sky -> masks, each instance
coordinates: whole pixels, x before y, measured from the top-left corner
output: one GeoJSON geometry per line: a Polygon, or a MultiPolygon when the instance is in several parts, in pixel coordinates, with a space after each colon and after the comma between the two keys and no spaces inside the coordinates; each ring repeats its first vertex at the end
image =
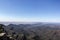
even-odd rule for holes
{"type": "Polygon", "coordinates": [[[20,22],[60,22],[60,0],[0,0],[0,21],[6,21],[13,22],[11,21],[20,22]]]}

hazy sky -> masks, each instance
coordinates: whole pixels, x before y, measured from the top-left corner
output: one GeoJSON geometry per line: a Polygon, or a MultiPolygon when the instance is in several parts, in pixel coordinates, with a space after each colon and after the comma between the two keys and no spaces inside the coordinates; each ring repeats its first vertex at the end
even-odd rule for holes
{"type": "Polygon", "coordinates": [[[23,22],[60,22],[60,0],[0,0],[0,21],[17,21],[20,22],[18,21],[23,22]]]}

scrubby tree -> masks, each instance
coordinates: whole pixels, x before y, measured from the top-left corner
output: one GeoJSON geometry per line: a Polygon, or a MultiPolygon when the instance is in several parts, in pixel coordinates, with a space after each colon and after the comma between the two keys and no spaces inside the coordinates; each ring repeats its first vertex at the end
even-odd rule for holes
{"type": "Polygon", "coordinates": [[[24,35],[22,39],[24,40],[27,40],[27,38],[25,34],[24,35]]]}
{"type": "Polygon", "coordinates": [[[40,37],[37,35],[32,38],[35,40],[40,40],[40,37]]]}
{"type": "Polygon", "coordinates": [[[5,25],[1,24],[0,25],[0,33],[4,32],[4,28],[2,27],[5,25]]]}

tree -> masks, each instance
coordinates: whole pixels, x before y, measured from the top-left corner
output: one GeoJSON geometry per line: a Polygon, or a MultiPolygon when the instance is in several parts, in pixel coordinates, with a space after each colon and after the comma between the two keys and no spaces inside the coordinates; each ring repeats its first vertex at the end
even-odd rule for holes
{"type": "Polygon", "coordinates": [[[25,33],[24,36],[22,38],[23,40],[27,40],[25,33]]]}
{"type": "Polygon", "coordinates": [[[1,24],[0,25],[0,33],[4,32],[4,28],[2,27],[5,25],[1,24]]]}
{"type": "Polygon", "coordinates": [[[35,40],[40,40],[40,37],[37,35],[32,38],[35,40]]]}

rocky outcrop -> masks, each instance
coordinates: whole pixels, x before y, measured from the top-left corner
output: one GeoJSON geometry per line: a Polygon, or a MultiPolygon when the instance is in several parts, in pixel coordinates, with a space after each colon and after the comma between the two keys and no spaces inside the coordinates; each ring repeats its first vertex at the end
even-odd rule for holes
{"type": "Polygon", "coordinates": [[[1,24],[0,25],[0,40],[15,40],[11,38],[12,37],[7,36],[7,32],[6,34],[5,31],[3,27],[5,26],[1,24]]]}

